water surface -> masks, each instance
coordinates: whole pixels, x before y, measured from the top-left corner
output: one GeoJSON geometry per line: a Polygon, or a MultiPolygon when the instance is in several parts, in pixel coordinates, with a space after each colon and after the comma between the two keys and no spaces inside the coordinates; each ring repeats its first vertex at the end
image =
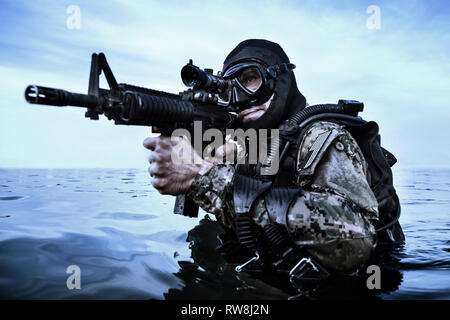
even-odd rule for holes
{"type": "MultiPolygon", "coordinates": [[[[198,218],[189,218],[172,214],[174,197],[160,195],[151,186],[145,169],[0,169],[0,297],[10,299],[221,299],[289,299],[294,294],[281,286],[255,278],[245,273],[236,274],[213,249],[218,245],[217,236],[222,230],[213,217],[201,211],[198,218]],[[66,271],[69,265],[78,265],[81,271],[81,289],[68,290],[66,283],[69,276],[66,271]]],[[[450,299],[450,217],[450,170],[415,170],[395,170],[395,184],[402,203],[401,221],[407,242],[388,257],[392,261],[391,268],[382,271],[382,290],[371,294],[377,298],[388,299],[450,299]]],[[[329,294],[339,297],[344,290],[348,296],[360,297],[360,293],[346,280],[326,289],[329,294]]]]}

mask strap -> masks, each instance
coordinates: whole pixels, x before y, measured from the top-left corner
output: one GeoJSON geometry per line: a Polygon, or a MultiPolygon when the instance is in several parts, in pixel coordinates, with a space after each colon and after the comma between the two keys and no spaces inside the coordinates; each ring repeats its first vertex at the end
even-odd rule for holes
{"type": "Polygon", "coordinates": [[[289,71],[293,70],[295,67],[295,65],[291,63],[284,63],[280,64],[271,66],[266,69],[268,73],[271,77],[276,78],[280,75],[289,71]]]}

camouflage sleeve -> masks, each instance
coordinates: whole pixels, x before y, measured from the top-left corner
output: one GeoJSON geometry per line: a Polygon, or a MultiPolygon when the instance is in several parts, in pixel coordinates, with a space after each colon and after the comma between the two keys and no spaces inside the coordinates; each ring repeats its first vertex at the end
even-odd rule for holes
{"type": "Polygon", "coordinates": [[[344,197],[351,201],[362,209],[367,217],[372,220],[378,220],[378,203],[367,181],[367,165],[363,155],[357,143],[348,131],[338,124],[327,122],[318,122],[311,127],[305,135],[300,146],[297,161],[297,166],[296,179],[300,186],[313,190],[320,191],[328,190],[344,197]],[[326,135],[327,139],[320,139],[326,135]]]}
{"type": "MultiPolygon", "coordinates": [[[[331,269],[343,271],[351,270],[368,259],[373,248],[375,231],[371,221],[377,218],[377,202],[366,180],[366,164],[363,156],[356,142],[350,134],[341,127],[333,123],[321,122],[310,128],[304,137],[300,147],[296,177],[298,184],[302,186],[303,192],[293,203],[287,211],[287,226],[296,244],[305,248],[325,266],[331,269]]],[[[252,213],[254,221],[261,226],[270,221],[263,199],[259,199],[252,213]]]]}
{"type": "Polygon", "coordinates": [[[231,228],[233,225],[233,220],[234,214],[232,201],[233,181],[235,169],[233,165],[227,164],[216,164],[204,175],[198,174],[194,180],[186,195],[189,197],[205,211],[215,214],[218,219],[227,227],[231,228]]]}
{"type": "MultiPolygon", "coordinates": [[[[355,140],[345,129],[333,123],[319,122],[307,131],[300,146],[297,162],[296,181],[303,189],[302,194],[294,200],[287,212],[287,226],[295,242],[303,247],[326,267],[336,270],[347,271],[366,261],[374,247],[375,232],[371,221],[378,218],[377,202],[368,184],[366,177],[366,162],[355,140]]],[[[215,164],[206,175],[197,175],[187,194],[203,209],[214,214],[227,227],[232,228],[234,213],[232,197],[235,168],[228,164],[215,164]]],[[[256,224],[262,227],[271,221],[263,197],[259,197],[252,208],[252,217],[256,224]]]]}

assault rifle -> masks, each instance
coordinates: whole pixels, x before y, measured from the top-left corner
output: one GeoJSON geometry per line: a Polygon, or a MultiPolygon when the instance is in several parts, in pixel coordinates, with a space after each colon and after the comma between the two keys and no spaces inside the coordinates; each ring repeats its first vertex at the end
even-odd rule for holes
{"type": "MultiPolygon", "coordinates": [[[[181,69],[182,80],[190,89],[178,94],[174,94],[117,82],[111,70],[103,53],[94,53],[92,57],[88,91],[87,95],[64,90],[34,85],[28,86],[25,91],[25,98],[28,103],[55,106],[72,106],[88,108],[84,116],[93,120],[99,120],[99,115],[103,114],[117,125],[127,125],[152,126],[152,133],[160,133],[166,136],[170,136],[174,130],[181,128],[189,130],[192,137],[194,121],[202,121],[202,129],[216,128],[224,132],[229,128],[235,128],[236,115],[219,103],[216,94],[224,92],[230,83],[219,76],[214,76],[211,69],[202,70],[192,64],[192,60],[181,69]],[[103,71],[110,89],[99,88],[99,77],[103,71]]],[[[179,195],[176,199],[174,213],[194,217],[198,216],[198,206],[190,199],[184,195],[179,195]]]]}

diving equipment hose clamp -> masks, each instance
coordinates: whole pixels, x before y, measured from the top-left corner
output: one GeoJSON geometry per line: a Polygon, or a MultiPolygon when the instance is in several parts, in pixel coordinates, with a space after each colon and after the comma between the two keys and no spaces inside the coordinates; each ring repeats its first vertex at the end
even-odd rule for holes
{"type": "Polygon", "coordinates": [[[310,258],[305,258],[305,257],[301,259],[300,260],[289,272],[289,276],[292,277],[297,269],[299,269],[300,272],[305,268],[307,264],[310,264],[314,270],[318,272],[319,270],[311,260],[310,258]]]}
{"type": "Polygon", "coordinates": [[[304,257],[299,260],[299,262],[288,272],[289,280],[293,285],[297,281],[319,281],[328,279],[330,277],[330,273],[325,269],[318,264],[317,264],[310,258],[304,257]]]}
{"type": "Polygon", "coordinates": [[[260,260],[259,259],[260,257],[257,251],[255,252],[255,256],[251,258],[251,259],[240,265],[236,266],[235,271],[239,273],[249,264],[254,261],[260,260]]]}

